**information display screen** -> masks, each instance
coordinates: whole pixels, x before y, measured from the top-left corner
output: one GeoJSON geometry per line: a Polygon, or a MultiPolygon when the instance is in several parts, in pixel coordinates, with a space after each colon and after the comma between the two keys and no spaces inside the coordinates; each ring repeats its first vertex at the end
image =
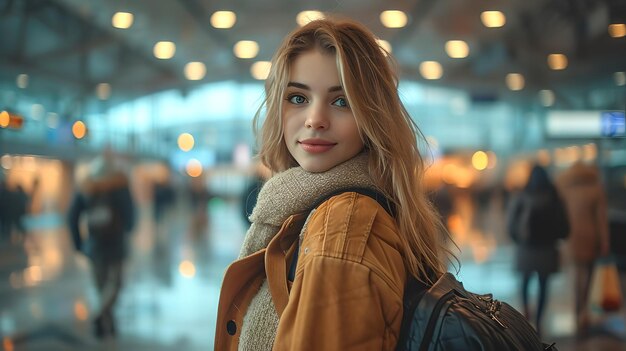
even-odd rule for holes
{"type": "Polygon", "coordinates": [[[626,137],[626,119],[624,111],[551,111],[547,114],[546,121],[546,133],[548,137],[555,138],[613,138],[626,137]]]}

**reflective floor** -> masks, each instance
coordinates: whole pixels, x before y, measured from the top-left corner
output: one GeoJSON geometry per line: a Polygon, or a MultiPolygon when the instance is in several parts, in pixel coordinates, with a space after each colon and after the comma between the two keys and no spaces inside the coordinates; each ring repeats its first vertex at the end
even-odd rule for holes
{"type": "MultiPolygon", "coordinates": [[[[178,350],[212,350],[219,288],[224,269],[236,256],[246,229],[237,202],[215,199],[210,202],[208,226],[198,233],[186,223],[191,223],[189,208],[179,205],[154,224],[148,210],[141,210],[140,220],[132,236],[132,254],[127,264],[123,289],[115,311],[118,322],[118,337],[100,340],[93,337],[91,319],[99,303],[95,290],[88,260],[73,250],[61,215],[50,214],[28,219],[28,233],[24,238],[15,234],[0,244],[0,331],[3,351],[26,350],[48,351],[65,350],[178,350]]],[[[562,272],[555,275],[551,282],[550,299],[544,322],[543,338],[547,341],[556,342],[560,350],[626,350],[626,312],[597,317],[593,332],[585,340],[574,337],[572,273],[565,256],[562,272]]],[[[479,235],[459,240],[461,265],[459,276],[468,290],[481,293],[492,292],[497,299],[504,300],[519,308],[518,277],[512,268],[513,247],[505,245],[495,245],[493,240],[479,235]]]]}

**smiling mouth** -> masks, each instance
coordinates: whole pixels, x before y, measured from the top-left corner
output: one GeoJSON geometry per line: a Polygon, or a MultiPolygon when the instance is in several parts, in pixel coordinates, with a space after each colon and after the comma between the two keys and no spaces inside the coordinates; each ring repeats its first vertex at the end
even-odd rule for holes
{"type": "Polygon", "coordinates": [[[334,147],[337,144],[326,141],[320,140],[304,140],[302,141],[298,141],[298,143],[304,151],[311,153],[322,153],[328,151],[334,147]]]}

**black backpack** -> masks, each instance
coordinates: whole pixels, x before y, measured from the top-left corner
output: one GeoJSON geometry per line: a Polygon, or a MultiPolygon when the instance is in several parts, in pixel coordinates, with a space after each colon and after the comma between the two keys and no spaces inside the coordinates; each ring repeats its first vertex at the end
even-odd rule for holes
{"type": "MultiPolygon", "coordinates": [[[[403,319],[396,351],[426,351],[521,350],[528,351],[537,350],[556,351],[554,344],[550,345],[544,344],[537,333],[524,316],[507,303],[493,299],[491,294],[480,295],[466,291],[461,283],[451,273],[446,273],[429,287],[410,276],[405,286],[403,319]]],[[[374,199],[388,212],[392,214],[396,211],[385,196],[373,190],[364,188],[349,188],[334,192],[317,201],[313,209],[331,197],[346,192],[354,192],[368,196],[374,199]]],[[[298,245],[291,264],[288,279],[293,282],[298,256],[298,245]]]]}
{"type": "Polygon", "coordinates": [[[396,350],[401,351],[410,350],[429,351],[458,350],[556,350],[556,346],[542,343],[537,332],[528,322],[524,316],[507,303],[495,300],[491,294],[482,295],[468,292],[458,280],[450,273],[445,273],[429,288],[411,277],[407,283],[404,295],[404,312],[401,330],[396,350]]]}
{"type": "Polygon", "coordinates": [[[543,193],[522,193],[516,203],[517,208],[514,209],[513,216],[509,224],[509,230],[514,241],[519,244],[531,246],[553,245],[555,241],[566,237],[569,231],[569,225],[564,206],[561,199],[556,195],[547,192],[543,193]]]}

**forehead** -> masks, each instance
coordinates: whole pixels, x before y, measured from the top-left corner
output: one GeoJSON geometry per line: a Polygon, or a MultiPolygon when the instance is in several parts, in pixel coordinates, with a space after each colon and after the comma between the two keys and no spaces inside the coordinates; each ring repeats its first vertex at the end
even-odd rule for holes
{"type": "Polygon", "coordinates": [[[309,85],[330,85],[334,86],[339,85],[340,81],[339,72],[337,66],[335,54],[329,53],[323,53],[318,50],[310,50],[299,55],[292,61],[290,72],[289,81],[303,83],[309,85]]]}

